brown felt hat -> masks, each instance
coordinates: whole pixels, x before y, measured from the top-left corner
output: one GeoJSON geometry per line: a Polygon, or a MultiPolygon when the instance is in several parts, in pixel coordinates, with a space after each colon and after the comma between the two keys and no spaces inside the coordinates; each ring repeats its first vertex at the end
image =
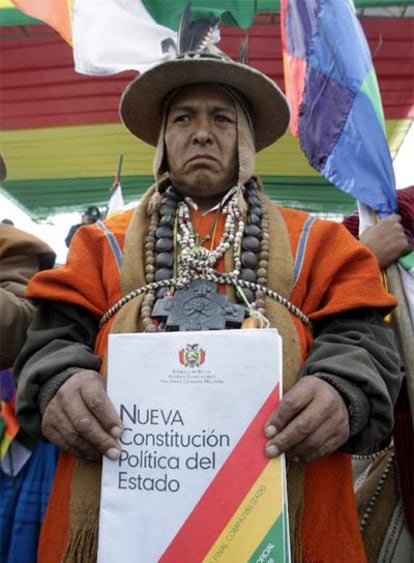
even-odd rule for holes
{"type": "Polygon", "coordinates": [[[1,153],[0,154],[0,181],[2,181],[6,179],[7,175],[7,169],[5,161],[1,153]]]}
{"type": "Polygon", "coordinates": [[[277,85],[263,73],[242,63],[235,62],[214,46],[205,45],[205,41],[200,49],[179,54],[174,58],[166,61],[141,74],[127,86],[121,98],[120,109],[121,119],[132,134],[150,145],[156,146],[162,122],[164,100],[170,93],[179,88],[197,84],[219,84],[236,89],[248,100],[250,106],[249,110],[254,129],[256,150],[258,151],[272,144],[285,133],[289,123],[290,111],[286,97],[277,85]]]}

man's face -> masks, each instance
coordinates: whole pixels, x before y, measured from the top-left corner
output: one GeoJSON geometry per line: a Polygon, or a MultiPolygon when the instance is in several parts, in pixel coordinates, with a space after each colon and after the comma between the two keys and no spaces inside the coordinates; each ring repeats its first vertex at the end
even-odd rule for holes
{"type": "Polygon", "coordinates": [[[236,184],[238,172],[237,141],[237,114],[233,99],[222,88],[212,85],[195,85],[182,90],[174,96],[169,107],[166,126],[165,144],[170,176],[175,186],[185,195],[191,196],[202,209],[206,209],[218,202],[226,191],[236,184]]]}

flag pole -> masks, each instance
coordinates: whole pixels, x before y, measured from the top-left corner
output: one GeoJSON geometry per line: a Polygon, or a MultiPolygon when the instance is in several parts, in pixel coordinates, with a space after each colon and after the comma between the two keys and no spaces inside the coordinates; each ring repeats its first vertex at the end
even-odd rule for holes
{"type": "Polygon", "coordinates": [[[118,166],[114,181],[110,187],[110,191],[112,191],[116,189],[120,184],[121,172],[123,160],[123,154],[120,154],[118,162],[118,166]]]}
{"type": "MultiPolygon", "coordinates": [[[[404,364],[406,381],[411,415],[414,425],[414,330],[410,315],[409,308],[406,298],[397,260],[388,266],[385,270],[381,270],[383,284],[386,290],[395,296],[398,301],[397,307],[392,310],[390,314],[391,324],[398,338],[400,353],[404,364]]],[[[372,209],[361,202],[357,201],[360,223],[359,228],[361,233],[368,226],[378,223],[379,219],[377,213],[372,209]]]]}
{"type": "Polygon", "coordinates": [[[125,205],[123,198],[121,184],[121,172],[123,160],[123,154],[119,155],[117,171],[112,184],[109,188],[109,190],[111,193],[107,208],[107,218],[113,213],[120,211],[125,205]]]}
{"type": "Polygon", "coordinates": [[[404,364],[406,382],[412,420],[414,425],[414,348],[413,344],[414,340],[414,330],[409,313],[408,307],[397,263],[393,262],[386,270],[386,276],[390,293],[394,294],[398,300],[398,306],[392,311],[391,318],[393,327],[398,337],[402,359],[404,364]]]}

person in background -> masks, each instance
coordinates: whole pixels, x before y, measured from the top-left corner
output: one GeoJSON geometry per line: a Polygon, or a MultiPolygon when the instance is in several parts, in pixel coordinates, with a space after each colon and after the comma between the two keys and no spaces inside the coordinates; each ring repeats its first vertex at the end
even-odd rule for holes
{"type": "MultiPolygon", "coordinates": [[[[36,441],[20,428],[14,412],[15,390],[13,379],[13,366],[17,355],[25,342],[27,330],[35,311],[35,304],[24,295],[29,281],[34,274],[42,270],[53,268],[55,260],[55,254],[45,242],[3,221],[0,225],[0,399],[1,403],[0,422],[0,560],[4,563],[20,562],[35,563],[40,528],[45,512],[57,461],[58,450],[54,445],[36,441]]],[[[6,168],[3,161],[1,168],[4,172],[4,180],[6,168]]]]}
{"type": "MultiPolygon", "coordinates": [[[[269,326],[277,328],[283,339],[283,398],[263,428],[264,455],[274,458],[284,452],[289,458],[287,478],[292,560],[344,563],[365,561],[354,495],[350,453],[375,448],[389,437],[393,423],[393,407],[402,377],[391,329],[382,320],[397,301],[383,289],[374,256],[339,224],[314,218],[300,211],[279,207],[264,195],[263,183],[254,175],[256,153],[278,140],[288,128],[290,113],[286,98],[277,85],[261,72],[232,60],[208,42],[214,28],[207,22],[188,25],[189,15],[186,9],[177,45],[188,46],[175,57],[141,74],[126,88],[121,101],[121,117],[134,136],[154,146],[154,182],[135,209],[121,212],[99,224],[82,227],[70,246],[67,263],[54,271],[35,276],[27,294],[38,300],[39,308],[17,363],[19,382],[17,409],[24,428],[57,444],[63,449],[41,537],[38,560],[45,562],[96,560],[102,455],[118,460],[123,424],[105,391],[104,376],[109,332],[165,331],[169,326],[165,308],[198,292],[203,303],[203,289],[209,280],[215,286],[209,298],[218,300],[217,292],[242,314],[238,328],[269,326]]],[[[201,316],[199,307],[189,307],[181,317],[178,328],[225,320],[227,305],[201,316]]]]}
{"type": "Polygon", "coordinates": [[[46,243],[33,235],[8,224],[0,223],[0,301],[1,345],[0,364],[2,368],[7,368],[13,365],[15,359],[25,340],[27,330],[35,311],[35,304],[30,300],[25,298],[25,292],[28,282],[34,274],[41,270],[53,268],[55,260],[55,253],[46,243]]]}
{"type": "Polygon", "coordinates": [[[102,214],[97,206],[90,206],[85,209],[81,219],[81,223],[76,224],[71,226],[67,235],[65,239],[65,245],[69,248],[72,239],[75,233],[81,226],[86,225],[93,224],[102,218],[102,214]]]}
{"type": "MultiPolygon", "coordinates": [[[[406,378],[404,378],[394,411],[393,442],[384,450],[374,455],[354,456],[354,464],[355,485],[363,535],[369,562],[394,563],[409,563],[414,560],[414,437],[412,409],[408,394],[406,378]]],[[[414,185],[397,190],[398,213],[379,220],[359,234],[359,214],[355,212],[345,217],[343,223],[347,229],[373,252],[381,269],[385,269],[414,250],[414,185]]],[[[403,285],[406,304],[411,311],[411,320],[414,306],[414,287],[413,280],[407,277],[409,283],[403,285]]],[[[413,275],[400,268],[400,275],[405,276],[413,275]]]]}

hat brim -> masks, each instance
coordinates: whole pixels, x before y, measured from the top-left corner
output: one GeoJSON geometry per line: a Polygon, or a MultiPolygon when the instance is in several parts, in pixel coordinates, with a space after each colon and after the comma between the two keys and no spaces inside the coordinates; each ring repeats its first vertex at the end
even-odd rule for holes
{"type": "Polygon", "coordinates": [[[219,59],[193,58],[184,58],[165,62],[140,75],[127,86],[121,98],[120,107],[121,119],[132,134],[151,145],[156,146],[162,122],[162,105],[166,96],[176,88],[203,83],[216,83],[236,88],[249,100],[252,110],[252,120],[254,125],[256,150],[259,151],[273,143],[284,134],[289,124],[290,114],[288,103],[285,96],[275,83],[262,73],[241,63],[219,59]]]}
{"type": "Polygon", "coordinates": [[[0,153],[0,181],[4,181],[6,179],[7,175],[7,169],[5,161],[2,155],[0,153]]]}

